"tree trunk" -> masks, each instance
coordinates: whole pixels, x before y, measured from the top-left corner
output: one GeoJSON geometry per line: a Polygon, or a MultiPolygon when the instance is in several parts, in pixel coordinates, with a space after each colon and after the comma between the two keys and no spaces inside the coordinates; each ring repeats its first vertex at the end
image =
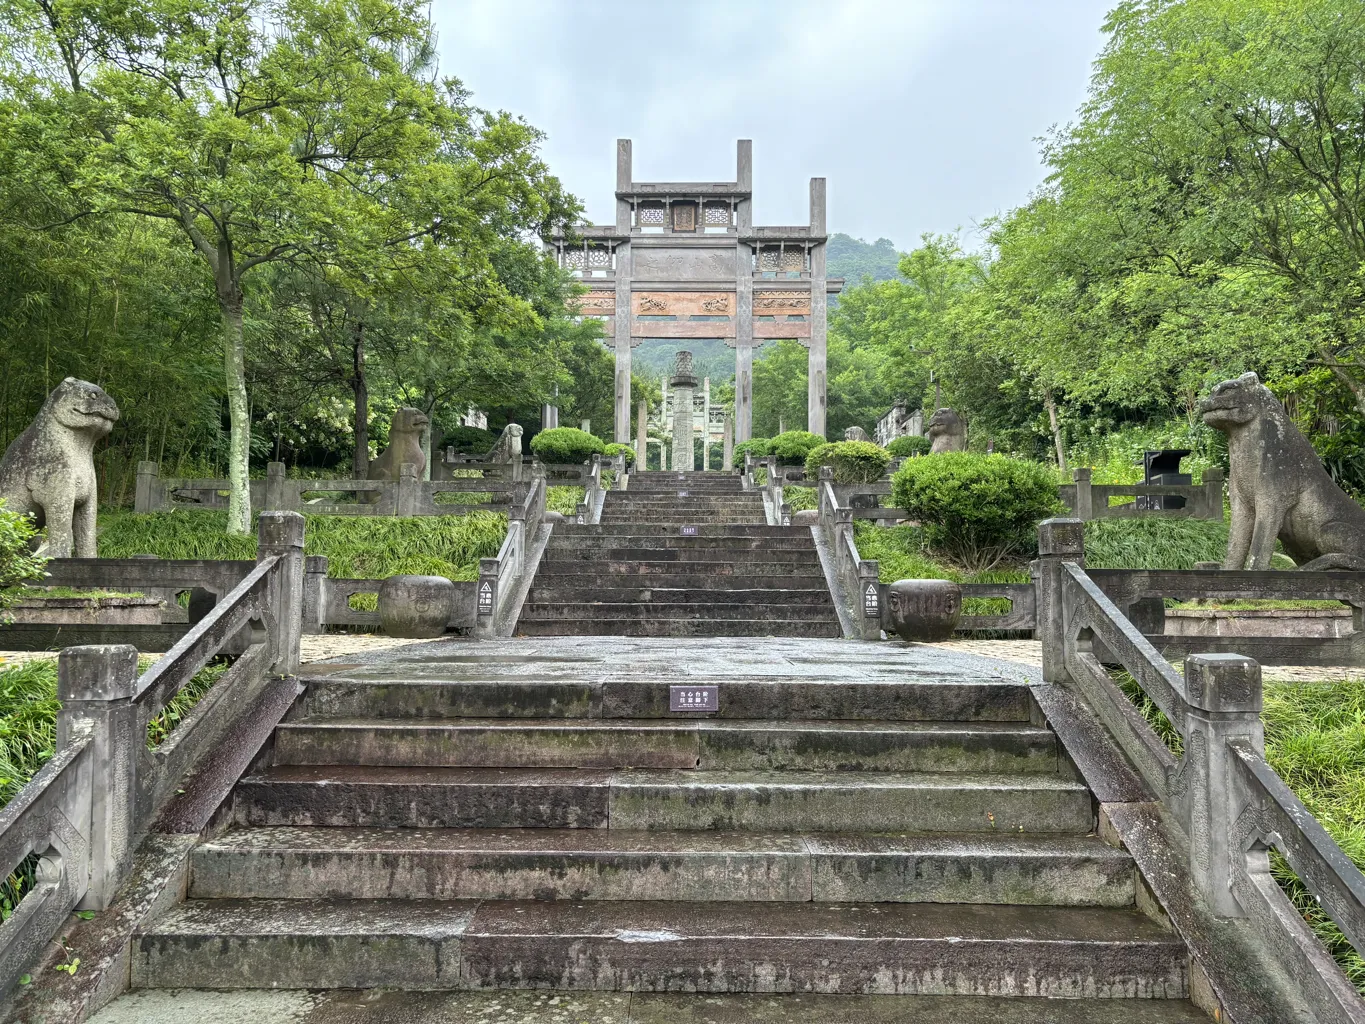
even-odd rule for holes
{"type": "Polygon", "coordinates": [[[251,529],[251,509],[249,485],[250,421],[245,369],[243,326],[243,297],[234,282],[228,295],[219,294],[223,326],[223,344],[226,391],[230,418],[230,436],[228,462],[229,499],[227,534],[249,534],[251,529]]]}
{"type": "Polygon", "coordinates": [[[354,440],[353,463],[353,479],[367,479],[369,455],[368,416],[368,387],[365,368],[364,323],[358,320],[353,327],[353,361],[351,381],[354,399],[354,411],[353,432],[354,440]]]}
{"type": "Polygon", "coordinates": [[[1057,413],[1057,409],[1051,389],[1046,389],[1044,395],[1044,401],[1049,417],[1059,468],[1064,474],[1067,470],[1067,464],[1065,447],[1057,413]]]}

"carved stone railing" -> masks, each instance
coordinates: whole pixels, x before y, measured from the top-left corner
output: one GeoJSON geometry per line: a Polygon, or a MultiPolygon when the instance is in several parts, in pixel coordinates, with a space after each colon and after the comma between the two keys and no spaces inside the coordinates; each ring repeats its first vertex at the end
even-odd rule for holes
{"type": "Polygon", "coordinates": [[[584,482],[584,501],[576,506],[575,522],[579,525],[597,525],[600,521],[606,492],[613,484],[620,490],[625,472],[625,456],[608,457],[595,454],[588,466],[588,474],[584,482]],[[604,473],[614,473],[614,481],[604,483],[604,473]]]}
{"type": "Polygon", "coordinates": [[[1264,760],[1261,666],[1252,658],[1230,653],[1194,654],[1185,660],[1183,673],[1171,666],[1085,571],[1082,521],[1056,518],[1040,525],[1037,576],[1044,679],[1073,689],[1088,704],[1184,834],[1182,855],[1198,896],[1217,918],[1248,919],[1266,949],[1298,984],[1310,1018],[1324,1023],[1365,1020],[1365,1004],[1270,876],[1268,851],[1275,848],[1358,950],[1365,948],[1365,878],[1264,760]],[[1096,653],[1100,646],[1126,671],[1181,736],[1183,751],[1177,758],[1107,672],[1096,653]]]}
{"type": "Polygon", "coordinates": [[[104,910],[130,869],[135,848],[159,815],[175,798],[189,773],[212,758],[224,738],[270,686],[295,687],[303,606],[304,522],[296,513],[276,512],[260,517],[258,561],[237,584],[159,660],[139,676],[137,649],[130,645],[73,646],[62,650],[58,663],[57,753],[0,813],[0,873],[9,874],[33,854],[39,857],[35,884],[0,930],[0,991],[9,991],[61,927],[72,909],[104,910]],[[147,749],[148,725],[205,665],[230,649],[238,652],[234,662],[160,745],[147,749]]]}
{"type": "MultiPolygon", "coordinates": [[[[474,510],[500,511],[524,494],[525,486],[502,472],[483,477],[465,477],[422,481],[414,464],[402,464],[398,480],[338,479],[287,479],[283,463],[269,463],[265,480],[250,481],[251,507],[272,511],[285,510],[317,514],[366,516],[383,515],[412,516],[443,515],[462,515],[474,510]],[[438,494],[489,494],[489,500],[464,503],[438,502],[438,494]],[[339,501],[325,496],[337,493],[347,494],[350,500],[339,501]]],[[[134,511],[144,513],[180,508],[201,509],[224,509],[228,504],[229,481],[223,479],[161,478],[155,462],[140,462],[138,468],[134,511]]]]}
{"type": "Polygon", "coordinates": [[[1079,468],[1073,471],[1073,484],[1060,486],[1060,497],[1077,519],[1128,518],[1156,515],[1162,516],[1222,520],[1224,516],[1224,476],[1221,467],[1212,467],[1204,471],[1202,484],[1196,485],[1095,485],[1091,483],[1091,469],[1079,468]],[[1170,496],[1184,498],[1184,507],[1175,509],[1161,507],[1164,503],[1153,499],[1170,496]],[[1129,498],[1133,500],[1116,505],[1110,503],[1112,498],[1129,498]]]}
{"type": "Polygon", "coordinates": [[[538,463],[533,465],[533,473],[525,500],[509,510],[508,531],[497,557],[481,559],[476,594],[477,635],[484,637],[510,636],[525,589],[525,584],[535,569],[533,556],[545,510],[547,484],[542,466],[538,463]]]}
{"type": "Polygon", "coordinates": [[[865,639],[879,639],[881,634],[881,587],[878,581],[878,562],[861,559],[854,540],[852,510],[840,504],[834,489],[830,467],[822,467],[817,488],[818,514],[818,529],[834,571],[833,587],[835,599],[842,605],[841,619],[847,636],[865,639]]]}

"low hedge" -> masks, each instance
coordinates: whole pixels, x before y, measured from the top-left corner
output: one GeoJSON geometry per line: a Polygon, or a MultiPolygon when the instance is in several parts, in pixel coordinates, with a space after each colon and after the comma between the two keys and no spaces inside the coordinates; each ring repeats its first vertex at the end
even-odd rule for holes
{"type": "Polygon", "coordinates": [[[530,445],[532,452],[543,462],[553,464],[579,464],[587,461],[595,454],[604,454],[605,443],[594,435],[579,429],[570,427],[558,427],[539,432],[532,438],[530,445]]]}
{"type": "Polygon", "coordinates": [[[772,439],[769,454],[776,456],[782,465],[803,466],[811,450],[827,443],[824,437],[807,431],[788,431],[778,435],[772,439]]]}
{"type": "Polygon", "coordinates": [[[869,483],[880,479],[887,469],[891,456],[887,450],[871,442],[857,441],[841,441],[820,445],[810,451],[805,462],[805,472],[807,480],[814,481],[818,478],[820,468],[827,465],[832,467],[835,482],[843,484],[854,484],[869,483]]]}
{"type": "Polygon", "coordinates": [[[497,442],[499,434],[485,429],[467,426],[458,426],[447,432],[442,442],[442,447],[453,447],[458,454],[484,455],[489,453],[497,442]]]}
{"type": "Polygon", "coordinates": [[[975,573],[985,571],[1009,557],[1025,555],[1036,548],[1036,524],[1043,519],[1064,513],[1055,472],[1050,466],[995,454],[987,455],[956,451],[907,460],[893,478],[893,504],[905,509],[909,518],[920,522],[926,543],[975,573]]]}
{"type": "Polygon", "coordinates": [[[933,442],[928,437],[909,435],[894,439],[886,448],[891,457],[904,458],[929,454],[933,442]]]}
{"type": "Polygon", "coordinates": [[[763,458],[771,453],[772,440],[765,438],[754,438],[734,445],[732,456],[733,467],[743,469],[746,453],[750,453],[756,458],[763,458]]]}
{"type": "Polygon", "coordinates": [[[605,446],[603,454],[610,458],[620,455],[625,457],[625,463],[628,468],[632,466],[636,459],[636,452],[633,445],[622,443],[610,443],[605,446]]]}

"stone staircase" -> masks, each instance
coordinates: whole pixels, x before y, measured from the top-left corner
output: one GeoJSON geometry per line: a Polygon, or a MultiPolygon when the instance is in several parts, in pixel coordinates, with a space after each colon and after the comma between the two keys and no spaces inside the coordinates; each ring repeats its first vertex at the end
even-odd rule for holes
{"type": "Polygon", "coordinates": [[[1006,1017],[985,1015],[975,999],[907,998],[905,1022],[950,1024],[982,1019],[1169,1024],[1206,1019],[1189,1004],[1186,946],[1160,922],[1137,910],[1133,862],[1095,834],[1096,806],[1023,683],[919,647],[892,649],[840,641],[560,639],[418,645],[316,678],[273,740],[273,764],[256,768],[235,787],[228,826],[193,852],[187,897],[133,942],[132,982],[136,988],[519,989],[602,991],[883,993],[913,996],[1044,996],[1102,1000],[1088,1016],[1045,999],[1014,999],[1006,1017]],[[719,685],[718,714],[669,714],[669,683],[719,685]]]}
{"type": "Polygon", "coordinates": [[[516,628],[521,635],[734,636],[840,636],[840,628],[810,528],[768,527],[760,493],[742,491],[739,477],[731,474],[650,472],[633,474],[629,490],[607,492],[599,526],[558,525],[544,554],[516,628]]]}

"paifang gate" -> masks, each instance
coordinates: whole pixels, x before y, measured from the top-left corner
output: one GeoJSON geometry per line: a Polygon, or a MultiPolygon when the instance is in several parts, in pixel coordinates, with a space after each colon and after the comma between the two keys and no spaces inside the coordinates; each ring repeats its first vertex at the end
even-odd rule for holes
{"type": "Polygon", "coordinates": [[[570,237],[556,236],[552,242],[560,264],[591,289],[580,299],[582,315],[604,319],[608,341],[615,351],[614,440],[627,444],[631,439],[631,349],[646,338],[721,338],[736,351],[736,441],[752,437],[752,349],[769,339],[798,339],[808,350],[808,430],[824,435],[826,419],[826,296],[841,291],[843,280],[826,278],[826,179],[811,178],[809,225],[757,227],[752,224],[752,141],[738,140],[736,181],[715,183],[648,183],[632,181],[632,140],[620,139],[617,143],[616,224],[604,226],[582,225],[570,237]]]}

